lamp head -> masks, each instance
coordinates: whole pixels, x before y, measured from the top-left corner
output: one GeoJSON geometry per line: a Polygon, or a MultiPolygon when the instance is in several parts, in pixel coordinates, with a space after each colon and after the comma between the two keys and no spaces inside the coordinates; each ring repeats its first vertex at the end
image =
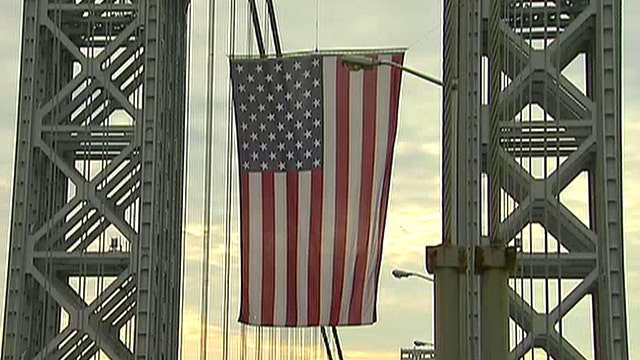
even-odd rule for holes
{"type": "Polygon", "coordinates": [[[393,271],[392,269],[392,275],[396,278],[406,278],[410,276],[411,274],[412,273],[402,270],[398,269],[394,269],[393,271]]]}
{"type": "Polygon", "coordinates": [[[346,66],[349,70],[356,71],[363,70],[368,70],[372,69],[376,66],[380,65],[380,62],[378,60],[364,56],[356,55],[344,55],[342,58],[342,62],[344,66],[346,66]]]}

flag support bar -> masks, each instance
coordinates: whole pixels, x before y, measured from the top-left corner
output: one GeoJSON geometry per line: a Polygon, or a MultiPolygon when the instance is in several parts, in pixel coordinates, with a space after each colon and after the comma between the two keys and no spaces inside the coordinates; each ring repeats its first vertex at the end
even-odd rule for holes
{"type": "Polygon", "coordinates": [[[249,0],[253,24],[259,52],[261,57],[263,57],[266,55],[262,33],[258,14],[255,0],[249,0]]]}
{"type": "Polygon", "coordinates": [[[276,20],[275,11],[273,0],[266,0],[270,21],[275,50],[278,57],[282,56],[282,52],[280,40],[279,33],[276,20]]]}

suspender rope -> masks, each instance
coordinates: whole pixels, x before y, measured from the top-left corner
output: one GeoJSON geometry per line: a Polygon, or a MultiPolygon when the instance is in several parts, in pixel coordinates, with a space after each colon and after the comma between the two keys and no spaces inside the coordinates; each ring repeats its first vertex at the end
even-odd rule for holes
{"type": "Polygon", "coordinates": [[[341,346],[337,329],[335,326],[332,326],[332,331],[334,338],[338,355],[338,359],[340,360],[344,360],[344,359],[341,346]]]}
{"type": "Polygon", "coordinates": [[[327,355],[328,360],[333,360],[331,349],[329,342],[328,337],[326,333],[325,327],[321,326],[320,328],[327,355]]]}

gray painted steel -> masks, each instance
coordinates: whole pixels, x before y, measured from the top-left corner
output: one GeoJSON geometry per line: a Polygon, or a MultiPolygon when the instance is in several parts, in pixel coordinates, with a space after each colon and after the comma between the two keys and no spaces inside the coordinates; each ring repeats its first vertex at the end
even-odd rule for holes
{"type": "Polygon", "coordinates": [[[177,359],[179,346],[184,151],[187,36],[187,1],[165,0],[82,1],[60,0],[24,0],[22,48],[14,189],[2,359],[88,359],[100,352],[112,359],[177,359]]]}

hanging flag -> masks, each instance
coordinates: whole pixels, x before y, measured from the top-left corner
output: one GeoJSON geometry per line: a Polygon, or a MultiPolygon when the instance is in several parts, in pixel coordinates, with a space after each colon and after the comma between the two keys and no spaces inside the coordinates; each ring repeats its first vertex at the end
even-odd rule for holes
{"type": "MultiPolygon", "coordinates": [[[[373,324],[376,320],[377,292],[394,145],[396,134],[401,76],[400,70],[385,65],[364,71],[351,71],[343,65],[340,55],[315,54],[272,59],[232,59],[230,63],[236,119],[240,177],[241,249],[241,302],[239,322],[265,326],[300,326],[373,324]]],[[[401,64],[403,53],[379,53],[366,55],[401,64]]]]}

